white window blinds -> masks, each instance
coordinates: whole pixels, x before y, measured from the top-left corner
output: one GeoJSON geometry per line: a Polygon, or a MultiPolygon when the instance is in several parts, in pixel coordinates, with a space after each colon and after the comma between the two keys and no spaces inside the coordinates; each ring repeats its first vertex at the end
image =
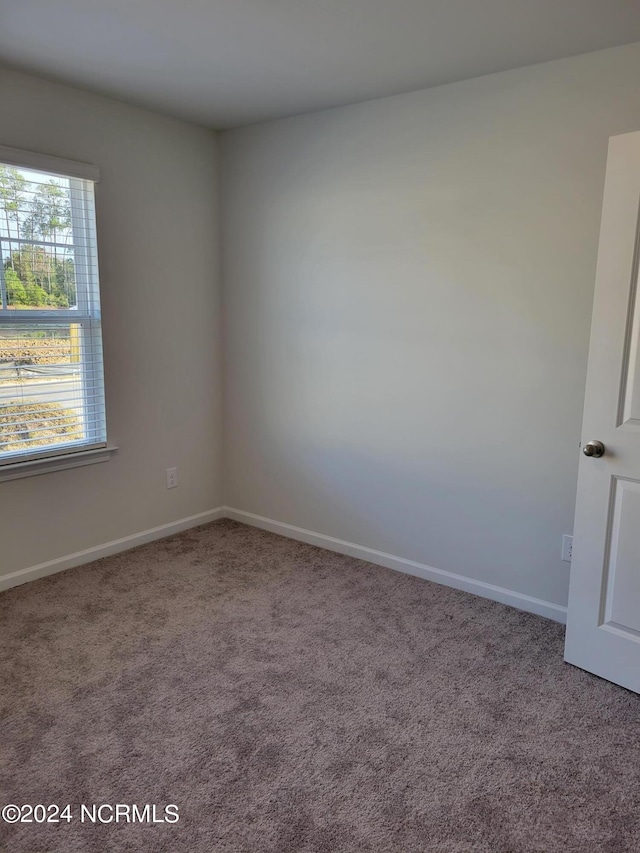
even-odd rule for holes
{"type": "Polygon", "coordinates": [[[92,168],[0,147],[0,465],[106,446],[106,433],[94,195],[94,180],[98,177],[92,168]]]}

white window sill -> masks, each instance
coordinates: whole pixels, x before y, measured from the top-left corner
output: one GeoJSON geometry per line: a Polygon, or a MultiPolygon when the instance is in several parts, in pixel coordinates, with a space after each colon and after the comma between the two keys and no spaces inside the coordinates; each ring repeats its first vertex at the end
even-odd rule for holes
{"type": "Polygon", "coordinates": [[[102,448],[87,450],[36,460],[19,462],[0,466],[0,482],[29,477],[51,472],[89,465],[108,461],[118,448],[114,446],[108,446],[102,448]]]}

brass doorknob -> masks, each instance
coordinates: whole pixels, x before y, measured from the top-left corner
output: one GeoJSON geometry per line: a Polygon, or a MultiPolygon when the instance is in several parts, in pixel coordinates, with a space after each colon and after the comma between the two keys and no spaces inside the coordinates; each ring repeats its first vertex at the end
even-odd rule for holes
{"type": "Polygon", "coordinates": [[[605,452],[605,446],[602,442],[597,440],[593,440],[586,443],[583,448],[583,452],[585,456],[590,457],[598,458],[603,456],[605,452]]]}

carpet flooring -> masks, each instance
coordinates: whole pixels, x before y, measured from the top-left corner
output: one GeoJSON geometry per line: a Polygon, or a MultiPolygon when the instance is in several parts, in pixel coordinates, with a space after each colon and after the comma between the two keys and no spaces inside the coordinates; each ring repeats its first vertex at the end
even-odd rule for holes
{"type": "Polygon", "coordinates": [[[640,697],[562,663],[563,626],[492,602],[224,520],[11,590],[1,596],[1,803],[71,805],[71,822],[0,824],[0,848],[7,853],[61,853],[123,851],[138,853],[423,853],[622,853],[640,850],[640,697]],[[146,821],[145,804],[157,804],[156,821],[169,803],[178,806],[178,822],[127,822],[133,803],[146,821]],[[128,806],[116,822],[80,821],[81,805],[128,806]]]}

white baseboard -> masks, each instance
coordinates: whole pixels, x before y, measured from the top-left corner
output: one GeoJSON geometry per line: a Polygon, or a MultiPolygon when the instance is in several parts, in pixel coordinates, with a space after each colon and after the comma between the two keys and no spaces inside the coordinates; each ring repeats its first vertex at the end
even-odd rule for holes
{"type": "Polygon", "coordinates": [[[566,624],[567,612],[566,607],[521,593],[389,554],[366,547],[230,507],[224,507],[224,516],[274,533],[346,555],[358,558],[372,563],[483,597],[566,624]]]}
{"type": "Polygon", "coordinates": [[[566,607],[517,592],[376,550],[227,506],[222,506],[215,509],[172,522],[44,563],[17,571],[0,577],[0,591],[71,568],[75,567],[223,518],[227,518],[342,554],[358,558],[385,567],[506,604],[562,623],[566,623],[566,607]]]}
{"type": "Polygon", "coordinates": [[[46,576],[128,550],[136,547],[225,517],[224,506],[156,527],[41,564],[23,569],[0,577],[0,591],[46,576]]]}

